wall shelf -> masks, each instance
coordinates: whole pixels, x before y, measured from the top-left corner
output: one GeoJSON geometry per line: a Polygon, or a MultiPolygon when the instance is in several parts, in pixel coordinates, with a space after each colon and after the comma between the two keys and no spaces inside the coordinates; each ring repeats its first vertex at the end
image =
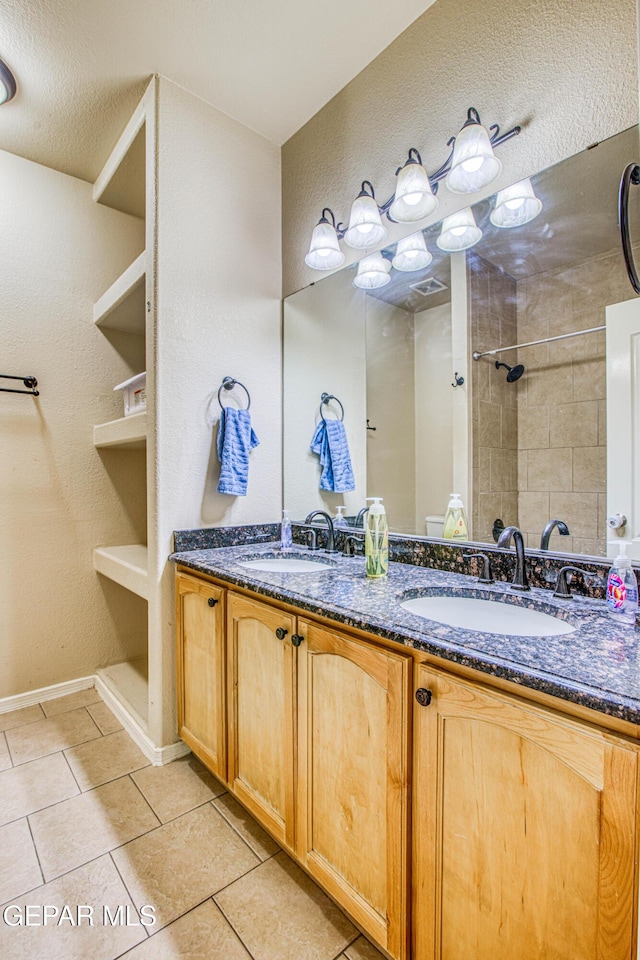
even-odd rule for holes
{"type": "Polygon", "coordinates": [[[117,210],[144,219],[146,206],[145,168],[146,164],[146,142],[147,98],[146,95],[137,108],[112,151],[93,187],[93,200],[117,210]]]}
{"type": "Polygon", "coordinates": [[[147,411],[93,426],[93,438],[94,444],[97,448],[116,447],[142,448],[146,445],[147,423],[147,411]]]}
{"type": "Polygon", "coordinates": [[[148,569],[147,546],[138,544],[129,545],[102,547],[95,548],[93,557],[95,570],[144,599],[148,599],[148,569]]]}
{"type": "Polygon", "coordinates": [[[93,312],[94,323],[101,326],[141,335],[145,334],[145,297],[146,251],[143,251],[129,267],[123,272],[94,305],[93,312]]]}
{"type": "Polygon", "coordinates": [[[103,668],[97,671],[103,682],[120,703],[124,702],[128,710],[145,730],[148,719],[148,661],[146,657],[133,659],[103,668]]]}

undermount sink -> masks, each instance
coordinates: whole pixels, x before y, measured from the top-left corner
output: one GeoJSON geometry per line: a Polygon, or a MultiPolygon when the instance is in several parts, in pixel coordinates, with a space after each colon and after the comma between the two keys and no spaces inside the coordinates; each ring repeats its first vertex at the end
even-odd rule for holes
{"type": "Polygon", "coordinates": [[[439,595],[418,597],[401,602],[401,607],[411,613],[450,626],[482,633],[488,633],[522,637],[535,636],[559,636],[572,633],[576,630],[571,624],[552,615],[510,602],[480,599],[476,597],[439,595]]]}
{"type": "Polygon", "coordinates": [[[239,566],[260,571],[264,571],[288,573],[328,572],[332,569],[333,564],[325,563],[315,560],[297,557],[267,557],[245,561],[238,562],[239,566]]]}

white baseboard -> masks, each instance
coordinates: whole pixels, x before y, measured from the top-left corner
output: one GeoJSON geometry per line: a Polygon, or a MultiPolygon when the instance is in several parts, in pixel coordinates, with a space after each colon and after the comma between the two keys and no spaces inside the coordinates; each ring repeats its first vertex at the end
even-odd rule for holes
{"type": "Polygon", "coordinates": [[[41,688],[21,694],[7,697],[0,699],[0,714],[8,712],[74,693],[94,687],[96,678],[92,675],[41,688]]]}
{"type": "Polygon", "coordinates": [[[118,697],[114,687],[105,682],[102,676],[99,674],[94,677],[96,690],[121,723],[132,739],[152,764],[158,766],[166,764],[177,758],[189,753],[190,749],[183,741],[179,740],[171,744],[161,747],[157,747],[148,735],[144,721],[128,704],[118,697]]]}
{"type": "Polygon", "coordinates": [[[99,675],[92,675],[41,688],[21,694],[0,698],[0,715],[5,713],[95,687],[97,691],[118,719],[139,748],[153,765],[163,765],[190,752],[189,748],[183,741],[179,740],[163,747],[157,747],[148,735],[143,720],[121,700],[99,675]]]}

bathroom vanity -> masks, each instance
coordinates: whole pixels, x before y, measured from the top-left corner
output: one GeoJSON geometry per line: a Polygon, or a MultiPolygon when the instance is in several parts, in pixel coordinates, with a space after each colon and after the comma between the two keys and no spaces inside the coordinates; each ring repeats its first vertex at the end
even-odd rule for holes
{"type": "Polygon", "coordinates": [[[635,956],[637,903],[637,810],[640,685],[637,668],[639,632],[612,627],[600,602],[583,598],[562,602],[541,589],[516,598],[503,583],[481,588],[469,577],[392,562],[386,581],[366,581],[362,559],[312,557],[327,569],[282,573],[268,565],[279,556],[272,544],[177,552],[178,691],[180,736],[247,809],[386,954],[393,958],[476,960],[563,958],[574,960],[627,960],[635,956]],[[511,609],[544,610],[560,631],[548,636],[519,636],[455,628],[418,615],[400,604],[432,595],[486,600],[511,609]]]}

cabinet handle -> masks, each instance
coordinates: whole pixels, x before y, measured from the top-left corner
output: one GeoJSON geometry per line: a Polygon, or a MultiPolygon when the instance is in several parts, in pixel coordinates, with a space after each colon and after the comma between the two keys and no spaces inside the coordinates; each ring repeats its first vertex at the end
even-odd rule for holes
{"type": "Polygon", "coordinates": [[[218,600],[212,597],[208,597],[208,604],[210,607],[214,607],[218,602],[218,600]]]}
{"type": "Polygon", "coordinates": [[[297,634],[293,634],[291,638],[293,646],[299,647],[302,642],[303,642],[304,638],[302,635],[297,634]]]}
{"type": "Polygon", "coordinates": [[[283,640],[286,636],[288,632],[288,630],[284,628],[280,627],[278,627],[275,631],[276,636],[279,640],[283,640]]]}
{"type": "Polygon", "coordinates": [[[432,692],[425,688],[418,688],[415,693],[415,697],[418,703],[422,706],[429,706],[432,700],[432,692]]]}

